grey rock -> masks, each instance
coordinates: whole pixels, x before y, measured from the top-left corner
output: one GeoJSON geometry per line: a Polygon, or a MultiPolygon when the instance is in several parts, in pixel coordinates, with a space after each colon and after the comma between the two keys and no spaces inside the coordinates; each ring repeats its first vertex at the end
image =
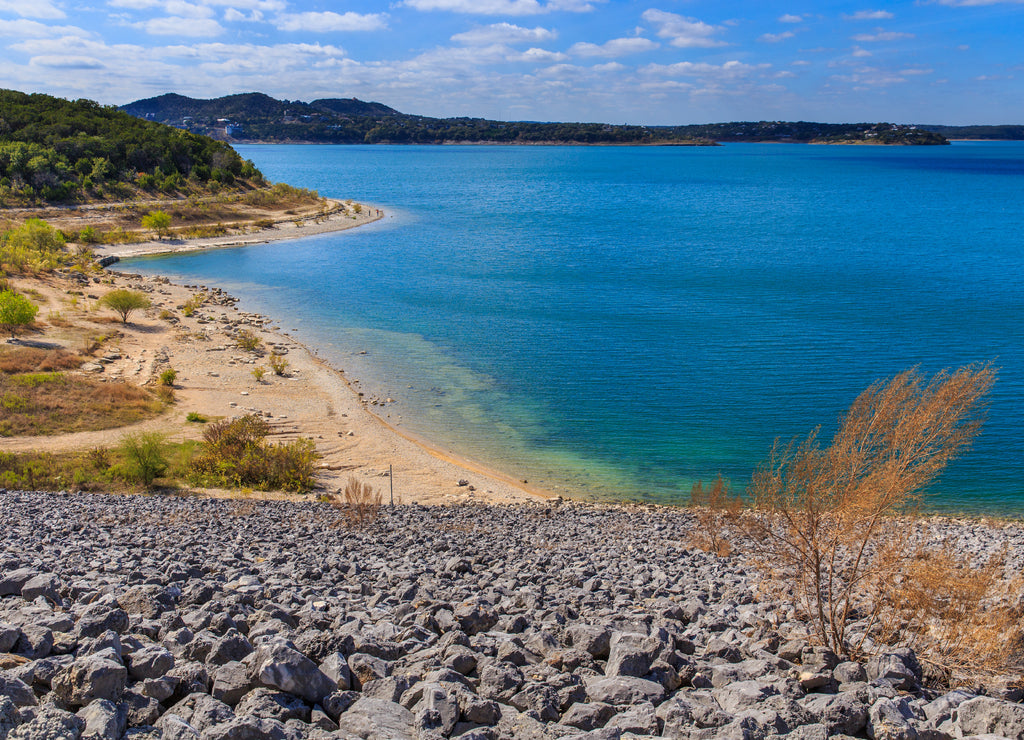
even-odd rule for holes
{"type": "Polygon", "coordinates": [[[619,706],[636,704],[642,702],[650,702],[657,705],[665,698],[665,689],[661,684],[635,677],[609,677],[607,678],[594,678],[586,680],[586,691],[590,701],[601,702],[619,706]]]}
{"type": "Polygon", "coordinates": [[[963,737],[973,735],[994,734],[1012,738],[1024,738],[1024,706],[988,697],[976,697],[959,704],[953,711],[952,724],[958,734],[963,737]]]}
{"type": "MultiPolygon", "coordinates": [[[[603,727],[616,713],[616,708],[609,704],[598,702],[591,703],[573,703],[560,718],[559,724],[573,727],[585,731],[589,731],[603,727]]],[[[653,716],[653,705],[651,709],[653,716]]]]}
{"type": "Polygon", "coordinates": [[[300,696],[311,703],[316,703],[336,690],[336,683],[323,673],[313,661],[282,642],[274,642],[258,648],[253,664],[255,668],[255,674],[263,685],[300,696]]]}
{"type": "Polygon", "coordinates": [[[599,626],[583,624],[574,624],[566,630],[567,644],[590,653],[595,659],[607,659],[610,652],[610,646],[611,632],[607,629],[599,626]]]}
{"type": "Polygon", "coordinates": [[[119,705],[126,707],[128,714],[128,723],[130,727],[152,725],[157,721],[163,710],[159,701],[153,698],[132,690],[126,690],[119,705]]]}
{"type": "Polygon", "coordinates": [[[200,734],[207,728],[226,723],[234,719],[235,715],[231,708],[207,694],[193,693],[184,699],[168,709],[168,713],[176,715],[184,720],[200,734]]]}
{"type": "Polygon", "coordinates": [[[21,633],[19,628],[0,620],[0,653],[9,653],[18,641],[21,633]]]}
{"type": "Polygon", "coordinates": [[[224,635],[214,640],[206,657],[206,662],[213,665],[222,665],[231,661],[241,661],[255,650],[246,637],[232,628],[227,631],[224,635]]]}
{"type": "Polygon", "coordinates": [[[566,735],[562,736],[564,740],[619,740],[622,736],[622,731],[617,728],[600,728],[588,732],[566,735]]]}
{"type": "Polygon", "coordinates": [[[13,648],[13,652],[33,660],[47,657],[52,652],[54,644],[54,635],[50,629],[41,625],[29,623],[22,625],[16,642],[13,648]]]}
{"type": "Polygon", "coordinates": [[[417,740],[414,714],[397,703],[369,698],[361,698],[346,711],[338,717],[337,723],[340,731],[367,740],[417,740]]]}
{"type": "Polygon", "coordinates": [[[479,695],[485,698],[505,703],[518,691],[524,682],[524,678],[519,669],[512,665],[502,662],[492,662],[485,665],[480,672],[479,695]]]}
{"type": "Polygon", "coordinates": [[[127,655],[126,662],[129,675],[136,680],[159,678],[163,676],[174,667],[175,661],[173,654],[165,648],[157,645],[148,645],[127,655]]]}
{"type": "Polygon", "coordinates": [[[339,716],[349,709],[360,697],[360,693],[353,691],[338,691],[325,698],[322,703],[324,711],[330,719],[336,722],[339,716]]]}
{"type": "Polygon", "coordinates": [[[20,595],[22,589],[26,583],[38,574],[38,571],[32,568],[18,568],[3,575],[0,579],[0,597],[15,595],[20,595]]]}
{"type": "Polygon", "coordinates": [[[22,723],[22,719],[15,704],[4,694],[0,692],[0,740],[6,740],[9,732],[22,723]]]}
{"type": "Polygon", "coordinates": [[[522,712],[535,712],[538,718],[546,722],[556,722],[559,718],[559,709],[560,701],[556,690],[546,684],[532,683],[527,683],[515,694],[509,699],[509,704],[522,712]]]}
{"type": "Polygon", "coordinates": [[[388,675],[388,663],[381,658],[362,653],[356,653],[348,657],[348,663],[351,673],[351,677],[355,679],[352,685],[356,688],[373,680],[383,678],[388,675]]]}
{"type": "Polygon", "coordinates": [[[918,733],[912,722],[915,718],[913,713],[905,700],[895,700],[884,697],[879,699],[870,707],[867,728],[868,736],[874,740],[918,740],[918,733]]]}
{"type": "Polygon", "coordinates": [[[652,663],[659,653],[666,647],[664,643],[655,638],[643,634],[616,632],[612,635],[610,642],[610,649],[605,672],[605,676],[627,676],[644,677],[650,672],[652,663]]]}
{"type": "Polygon", "coordinates": [[[605,726],[619,729],[624,733],[631,733],[635,735],[657,735],[659,731],[658,719],[655,706],[647,702],[632,706],[624,711],[615,715],[609,719],[605,726]]]}
{"type": "Polygon", "coordinates": [[[411,709],[414,715],[417,728],[421,731],[435,731],[445,736],[450,735],[459,719],[460,711],[457,701],[451,696],[440,683],[426,683],[420,687],[421,694],[419,700],[411,709]]]}
{"type": "Polygon", "coordinates": [[[848,661],[837,664],[832,670],[833,677],[839,684],[843,684],[865,682],[867,679],[867,674],[863,666],[857,662],[848,661]]]}
{"type": "Polygon", "coordinates": [[[713,689],[711,693],[723,710],[731,714],[738,714],[742,711],[758,707],[769,697],[777,694],[778,690],[775,686],[757,681],[742,681],[732,683],[720,688],[713,689]]]}
{"type": "Polygon", "coordinates": [[[705,692],[680,692],[657,707],[656,714],[662,729],[662,736],[668,738],[689,738],[692,729],[720,728],[728,725],[733,718],[722,711],[712,696],[705,692]]]}
{"type": "Polygon", "coordinates": [[[826,726],[831,734],[837,734],[856,735],[861,733],[867,725],[868,717],[868,705],[847,691],[836,695],[811,695],[797,702],[805,708],[817,722],[826,726]]]}
{"type": "Polygon", "coordinates": [[[88,608],[75,625],[75,632],[80,639],[84,637],[96,637],[109,630],[120,634],[125,632],[129,626],[129,617],[123,609],[110,607],[104,604],[97,603],[88,608]]]}
{"type": "Polygon", "coordinates": [[[352,687],[352,675],[347,661],[343,655],[339,652],[333,652],[326,657],[321,663],[319,667],[321,671],[333,681],[335,682],[337,690],[346,691],[352,687]]]}
{"type": "Polygon", "coordinates": [[[105,699],[97,699],[76,713],[86,724],[81,736],[83,740],[120,740],[126,729],[127,723],[127,708],[123,705],[119,706],[105,699]]]}
{"type": "Polygon", "coordinates": [[[22,680],[4,672],[0,672],[0,695],[7,697],[13,704],[19,707],[32,706],[36,706],[38,702],[34,693],[29,685],[22,680]]]}
{"type": "Polygon", "coordinates": [[[37,575],[28,580],[22,587],[21,592],[21,596],[27,601],[34,601],[37,597],[42,597],[52,603],[57,604],[61,602],[60,588],[62,584],[59,578],[55,575],[51,573],[37,575]]]}
{"type": "Polygon", "coordinates": [[[85,722],[80,718],[53,705],[46,705],[37,712],[32,720],[11,730],[7,736],[7,740],[79,740],[82,732],[85,727],[85,722]]]}
{"type": "Polygon", "coordinates": [[[142,683],[142,692],[145,696],[154,698],[158,701],[162,702],[171,698],[177,685],[177,680],[166,677],[151,679],[145,679],[142,683]]]}
{"type": "Polygon", "coordinates": [[[260,688],[256,688],[241,699],[235,708],[235,713],[239,716],[248,715],[277,720],[283,723],[291,719],[296,719],[306,723],[310,722],[311,712],[310,707],[299,698],[287,693],[260,688]]]}
{"type": "Polygon", "coordinates": [[[160,718],[157,725],[162,740],[198,740],[199,736],[198,732],[182,718],[170,712],[160,718]]]}
{"type": "Polygon", "coordinates": [[[214,697],[230,706],[236,705],[242,697],[258,686],[258,682],[250,675],[249,668],[243,663],[236,661],[231,661],[221,666],[214,672],[211,692],[214,697]]]}
{"type": "Polygon", "coordinates": [[[898,689],[910,691],[917,689],[920,685],[922,677],[922,670],[913,651],[908,648],[899,648],[872,657],[866,667],[866,673],[871,682],[884,681],[890,682],[892,686],[898,689]]]}
{"type": "Polygon", "coordinates": [[[120,700],[127,681],[127,671],[125,667],[110,656],[101,652],[76,659],[71,665],[56,674],[52,682],[53,691],[58,700],[66,706],[74,708],[85,706],[97,699],[106,699],[115,703],[120,700]]]}

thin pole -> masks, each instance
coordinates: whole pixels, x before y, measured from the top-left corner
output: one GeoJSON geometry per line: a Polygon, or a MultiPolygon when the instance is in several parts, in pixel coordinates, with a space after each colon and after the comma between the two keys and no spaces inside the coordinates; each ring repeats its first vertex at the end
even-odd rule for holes
{"type": "Polygon", "coordinates": [[[391,464],[389,464],[389,472],[390,494],[390,505],[392,509],[394,506],[394,495],[393,472],[393,468],[391,464]]]}

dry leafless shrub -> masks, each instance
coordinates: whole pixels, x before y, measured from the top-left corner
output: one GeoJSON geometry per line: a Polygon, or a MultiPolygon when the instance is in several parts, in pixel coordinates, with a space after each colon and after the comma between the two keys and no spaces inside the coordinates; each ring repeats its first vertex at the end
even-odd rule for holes
{"type": "Polygon", "coordinates": [[[335,526],[345,526],[349,528],[363,528],[375,520],[383,503],[383,495],[367,483],[362,483],[354,477],[350,477],[343,491],[336,494],[327,494],[327,502],[340,514],[335,526]]]}
{"type": "Polygon", "coordinates": [[[950,543],[944,542],[941,546],[917,549],[901,570],[899,583],[894,588],[885,590],[880,633],[886,643],[907,645],[915,649],[926,669],[936,681],[948,685],[966,684],[983,676],[994,676],[1011,672],[1019,674],[1024,665],[1024,631],[1020,598],[1024,590],[1024,578],[1019,574],[1007,575],[1005,551],[993,555],[982,565],[975,567],[950,543]]]}
{"type": "Polygon", "coordinates": [[[695,520],[695,528],[690,537],[692,543],[697,547],[724,557],[732,552],[731,538],[743,503],[741,497],[732,493],[727,482],[719,475],[712,485],[705,489],[701,481],[697,481],[691,488],[691,503],[695,520]]]}
{"type": "Polygon", "coordinates": [[[769,460],[754,473],[745,511],[735,513],[718,503],[719,516],[743,535],[732,539],[754,554],[781,594],[804,612],[818,641],[841,655],[859,657],[879,643],[915,644],[925,652],[933,651],[937,665],[948,664],[950,654],[965,655],[964,640],[985,644],[985,610],[1004,583],[992,571],[973,569],[962,555],[923,553],[908,534],[908,519],[899,515],[911,513],[920,501],[920,493],[944,468],[949,461],[968,448],[981,426],[986,396],[996,377],[992,366],[972,365],[925,380],[913,369],[872,385],[855,400],[828,448],[820,446],[816,430],[802,441],[775,446],[769,460]],[[973,608],[978,627],[955,634],[957,620],[965,624],[967,607],[973,608]],[[982,589],[967,595],[966,586],[982,589]]]}

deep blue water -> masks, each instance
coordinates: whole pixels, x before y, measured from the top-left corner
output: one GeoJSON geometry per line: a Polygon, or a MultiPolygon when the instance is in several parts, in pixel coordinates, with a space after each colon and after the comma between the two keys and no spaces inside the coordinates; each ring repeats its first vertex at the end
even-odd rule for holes
{"type": "Polygon", "coordinates": [[[133,261],[124,267],[223,286],[242,298],[245,308],[269,313],[372,391],[398,399],[387,418],[439,444],[536,484],[599,497],[684,501],[693,481],[722,474],[741,490],[776,439],[804,435],[820,423],[825,439],[856,395],[874,381],[918,364],[924,373],[990,360],[1001,369],[985,427],[975,445],[930,489],[928,504],[942,509],[1024,513],[1024,144],[959,143],[949,147],[842,147],[736,144],[712,148],[238,146],[269,178],[376,205],[389,212],[387,221],[347,232],[254,247],[133,261]]]}

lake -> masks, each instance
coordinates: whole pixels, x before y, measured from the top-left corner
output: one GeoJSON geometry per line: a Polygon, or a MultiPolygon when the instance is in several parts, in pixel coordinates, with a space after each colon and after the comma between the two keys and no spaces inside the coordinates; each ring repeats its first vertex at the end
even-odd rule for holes
{"type": "Polygon", "coordinates": [[[776,439],[805,435],[819,424],[827,440],[845,408],[872,382],[917,365],[923,374],[989,360],[1000,369],[986,424],[972,449],[949,467],[928,493],[928,507],[948,511],[1024,514],[1024,143],[968,143],[942,147],[851,147],[735,143],[720,147],[237,146],[271,179],[370,204],[389,213],[383,222],[345,232],[243,248],[127,261],[123,269],[218,285],[241,298],[241,308],[270,314],[289,332],[359,380],[364,393],[397,399],[381,415],[411,432],[541,487],[588,498],[685,502],[693,481],[725,476],[741,491],[776,439]]]}

